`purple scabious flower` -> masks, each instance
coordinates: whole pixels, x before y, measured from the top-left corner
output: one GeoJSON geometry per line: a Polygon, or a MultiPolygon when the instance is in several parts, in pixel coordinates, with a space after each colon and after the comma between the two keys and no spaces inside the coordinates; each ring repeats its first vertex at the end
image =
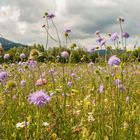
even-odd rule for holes
{"type": "Polygon", "coordinates": [[[22,64],[22,62],[20,60],[18,64],[20,67],[22,64]]]}
{"type": "Polygon", "coordinates": [[[52,74],[52,75],[56,72],[52,69],[51,68],[48,72],[50,73],[48,74],[52,74]]]}
{"type": "Polygon", "coordinates": [[[4,57],[4,59],[9,59],[10,57],[10,55],[9,54],[5,54],[4,57]]]}
{"type": "Polygon", "coordinates": [[[37,66],[37,61],[33,60],[31,60],[28,62],[28,66],[31,68],[36,68],[37,66]]]}
{"type": "Polygon", "coordinates": [[[100,43],[101,46],[105,45],[106,41],[104,38],[100,43]]]}
{"type": "Polygon", "coordinates": [[[22,59],[26,58],[26,56],[23,52],[22,54],[21,52],[20,57],[22,59]]]}
{"type": "Polygon", "coordinates": [[[70,95],[67,93],[62,93],[62,96],[66,96],[66,97],[70,95]]]}
{"type": "Polygon", "coordinates": [[[124,33],[123,33],[122,37],[126,39],[130,37],[130,35],[126,32],[124,33]]]}
{"type": "Polygon", "coordinates": [[[126,103],[128,103],[130,101],[130,97],[128,95],[126,98],[126,103]]]}
{"type": "Polygon", "coordinates": [[[45,78],[46,74],[46,72],[43,72],[40,77],[41,78],[45,78]]]}
{"type": "Polygon", "coordinates": [[[70,33],[71,31],[71,29],[66,29],[65,31],[66,33],[70,33]]]}
{"type": "Polygon", "coordinates": [[[97,47],[92,48],[89,52],[91,53],[94,53],[95,52],[97,47]]]}
{"type": "Polygon", "coordinates": [[[69,75],[73,78],[76,78],[76,73],[71,73],[71,75],[69,75]]]}
{"type": "Polygon", "coordinates": [[[20,85],[23,86],[27,85],[26,84],[26,82],[27,81],[24,80],[20,81],[20,85]]]}
{"type": "Polygon", "coordinates": [[[121,80],[117,79],[115,79],[115,83],[116,85],[120,85],[122,83],[121,80]]]}
{"type": "Polygon", "coordinates": [[[104,86],[105,85],[101,84],[99,89],[100,93],[103,93],[104,91],[104,86]]]}
{"type": "Polygon", "coordinates": [[[99,45],[104,39],[100,37],[99,36],[96,40],[96,41],[99,45]]]}
{"type": "Polygon", "coordinates": [[[72,86],[72,82],[70,81],[69,80],[67,84],[70,88],[72,86]]]}
{"type": "Polygon", "coordinates": [[[92,63],[91,61],[88,65],[89,67],[94,65],[93,61],[92,63]]]}
{"type": "Polygon", "coordinates": [[[48,19],[53,19],[55,16],[55,14],[51,13],[50,13],[47,15],[48,19]]]}
{"type": "Polygon", "coordinates": [[[51,99],[50,96],[47,95],[44,91],[40,90],[41,91],[37,91],[31,94],[28,98],[29,103],[32,104],[33,104],[37,106],[42,106],[48,103],[50,100],[51,99]]]}
{"type": "Polygon", "coordinates": [[[118,32],[117,34],[116,32],[112,34],[110,40],[111,38],[112,43],[113,42],[119,39],[119,37],[118,32]]]}
{"type": "Polygon", "coordinates": [[[100,31],[98,29],[95,33],[95,35],[98,35],[96,36],[100,35],[100,31]]]}
{"type": "Polygon", "coordinates": [[[4,80],[7,76],[8,78],[8,73],[5,71],[1,71],[0,74],[0,80],[4,80]]]}
{"type": "Polygon", "coordinates": [[[119,90],[121,91],[125,91],[124,85],[123,84],[119,84],[118,87],[119,90]]]}
{"type": "Polygon", "coordinates": [[[66,59],[67,58],[69,57],[69,53],[67,51],[63,51],[62,53],[61,51],[61,57],[66,59]]]}
{"type": "Polygon", "coordinates": [[[20,62],[19,65],[22,66],[28,66],[29,62],[20,62]]]}
{"type": "Polygon", "coordinates": [[[110,57],[108,61],[108,65],[111,67],[115,65],[119,65],[121,61],[120,60],[119,58],[114,55],[115,56],[110,57]]]}

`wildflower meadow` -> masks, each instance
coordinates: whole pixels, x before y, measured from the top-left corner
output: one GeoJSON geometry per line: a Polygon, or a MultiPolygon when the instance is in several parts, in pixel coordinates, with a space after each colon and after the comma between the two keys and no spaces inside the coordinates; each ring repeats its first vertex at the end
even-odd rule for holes
{"type": "Polygon", "coordinates": [[[55,22],[56,15],[49,13],[45,13],[43,18],[47,22],[42,27],[46,33],[46,42],[45,51],[41,52],[38,48],[33,48],[29,50],[19,48],[19,53],[16,52],[12,57],[12,50],[6,51],[1,47],[0,54],[1,52],[0,79],[0,140],[140,140],[140,74],[139,51],[137,57],[134,54],[137,44],[137,40],[134,46],[134,51],[127,51],[127,41],[131,36],[123,30],[124,20],[121,16],[117,21],[121,31],[110,33],[104,37],[100,31],[95,32],[97,46],[93,47],[90,52],[84,50],[80,52],[78,45],[71,40],[71,29],[66,29],[64,32],[64,40],[62,41],[55,22]],[[48,42],[51,40],[58,43],[57,51],[54,53],[50,53],[48,42]],[[56,32],[55,37],[49,32],[49,27],[50,23],[53,27],[55,32],[56,32]],[[105,54],[101,55],[99,50],[105,49],[105,54]],[[108,45],[108,40],[113,44],[108,45]]]}

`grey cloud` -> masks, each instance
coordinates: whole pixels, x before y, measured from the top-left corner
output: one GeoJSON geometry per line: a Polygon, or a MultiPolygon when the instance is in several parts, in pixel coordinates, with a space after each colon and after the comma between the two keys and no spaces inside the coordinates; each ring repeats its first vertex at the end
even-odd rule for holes
{"type": "MultiPolygon", "coordinates": [[[[27,43],[35,42],[44,43],[45,41],[45,31],[41,30],[41,26],[44,24],[42,18],[44,11],[50,11],[55,12],[56,15],[55,22],[57,25],[60,33],[62,34],[65,28],[72,28],[72,34],[71,32],[72,39],[78,40],[82,44],[83,41],[89,43],[92,39],[96,30],[101,30],[102,33],[115,32],[119,32],[119,26],[116,20],[117,16],[124,16],[125,20],[124,26],[124,30],[128,32],[133,36],[136,32],[137,35],[139,32],[138,28],[140,27],[140,18],[138,17],[140,1],[138,0],[101,0],[85,0],[87,1],[79,0],[62,0],[65,1],[65,5],[62,10],[61,7],[57,7],[62,5],[61,0],[58,6],[58,0],[21,0],[5,0],[5,6],[8,5],[12,7],[19,8],[20,12],[18,19],[18,21],[11,21],[3,23],[0,23],[0,30],[8,36],[13,39],[15,38],[16,40],[27,43]],[[27,26],[25,30],[25,34],[20,34],[16,25],[19,23],[25,23],[27,26]]],[[[60,37],[64,39],[63,35],[60,37]]],[[[54,44],[52,41],[50,44],[54,44]]]]}
{"type": "Polygon", "coordinates": [[[13,1],[9,0],[5,0],[7,1],[5,3],[11,6],[19,8],[20,12],[19,20],[22,21],[31,23],[36,22],[40,22],[41,19],[42,21],[42,17],[44,13],[44,12],[49,11],[47,10],[51,9],[55,10],[55,3],[53,1],[55,0],[50,1],[50,2],[42,0],[35,0],[37,1],[33,0],[11,0],[13,1]]]}

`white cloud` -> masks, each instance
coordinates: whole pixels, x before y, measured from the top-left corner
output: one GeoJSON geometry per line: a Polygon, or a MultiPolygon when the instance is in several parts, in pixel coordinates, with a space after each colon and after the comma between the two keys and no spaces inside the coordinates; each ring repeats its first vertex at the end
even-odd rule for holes
{"type": "Polygon", "coordinates": [[[17,21],[19,17],[20,13],[19,14],[19,9],[13,8],[8,5],[6,6],[2,6],[0,9],[0,15],[1,19],[0,17],[0,22],[8,22],[8,20],[10,20],[17,21]]]}
{"type": "Polygon", "coordinates": [[[93,5],[97,6],[98,7],[107,7],[105,6],[109,7],[112,6],[110,7],[115,6],[117,6],[117,2],[113,0],[92,0],[93,5]]]}

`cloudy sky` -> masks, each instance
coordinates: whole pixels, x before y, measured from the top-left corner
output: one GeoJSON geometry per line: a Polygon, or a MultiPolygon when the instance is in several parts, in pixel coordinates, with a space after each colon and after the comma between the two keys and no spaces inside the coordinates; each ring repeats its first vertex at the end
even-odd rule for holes
{"type": "MultiPolygon", "coordinates": [[[[42,15],[46,12],[54,13],[56,16],[54,20],[59,30],[59,33],[62,34],[66,28],[72,29],[71,37],[73,41],[83,46],[90,47],[96,45],[95,36],[94,34],[96,30],[100,30],[103,34],[104,37],[107,32],[119,32],[119,26],[116,21],[117,17],[122,16],[125,18],[124,29],[126,31],[131,35],[132,39],[128,43],[131,49],[131,46],[135,40],[135,35],[140,34],[140,19],[139,12],[140,0],[85,0],[87,1],[79,0],[0,0],[0,34],[4,37],[10,40],[26,44],[30,44],[35,43],[45,44],[46,40],[46,36],[45,31],[41,27],[45,22],[42,15]]],[[[50,46],[56,46],[55,42],[50,41],[50,46]]],[[[55,35],[53,28],[50,32],[55,35]]],[[[64,39],[63,34],[61,37],[62,41],[64,39]]]]}

